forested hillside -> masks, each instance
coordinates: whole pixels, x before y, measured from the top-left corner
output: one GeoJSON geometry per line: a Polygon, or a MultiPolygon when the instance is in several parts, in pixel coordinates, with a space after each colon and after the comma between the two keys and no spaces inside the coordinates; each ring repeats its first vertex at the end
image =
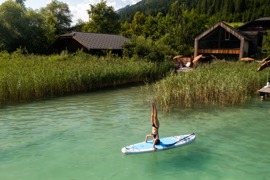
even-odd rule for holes
{"type": "Polygon", "coordinates": [[[133,17],[137,11],[145,14],[146,15],[150,15],[155,16],[158,12],[162,12],[163,14],[167,14],[170,10],[171,4],[178,1],[178,4],[182,4],[189,10],[195,9],[198,13],[207,15],[218,20],[221,20],[229,22],[245,22],[253,20],[260,17],[270,16],[270,0],[143,0],[138,3],[132,6],[128,6],[118,11],[121,21],[125,21],[126,20],[130,21],[133,17]]]}
{"type": "Polygon", "coordinates": [[[229,22],[245,22],[253,20],[257,18],[262,17],[270,16],[270,0],[192,0],[190,1],[194,1],[194,6],[199,13],[206,14],[209,16],[215,16],[216,18],[220,18],[220,21],[221,20],[229,22]]]}
{"type": "Polygon", "coordinates": [[[158,14],[160,12],[163,14],[167,14],[169,10],[172,3],[176,1],[177,0],[143,0],[132,6],[126,6],[126,7],[121,9],[116,12],[120,15],[120,19],[123,23],[123,21],[130,21],[133,17],[137,11],[144,13],[146,15],[150,15],[154,16],[158,14]]]}

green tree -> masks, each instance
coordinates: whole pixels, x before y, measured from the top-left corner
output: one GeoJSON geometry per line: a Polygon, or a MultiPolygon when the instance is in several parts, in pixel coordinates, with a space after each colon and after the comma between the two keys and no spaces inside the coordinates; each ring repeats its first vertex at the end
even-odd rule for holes
{"type": "Polygon", "coordinates": [[[78,31],[79,32],[83,31],[83,26],[87,23],[82,20],[83,19],[78,19],[74,27],[73,26],[74,30],[74,31],[78,31]]]}
{"type": "Polygon", "coordinates": [[[133,33],[132,35],[131,24],[126,21],[127,22],[122,23],[121,26],[121,34],[126,37],[132,37],[133,33]]]}
{"type": "Polygon", "coordinates": [[[159,38],[158,27],[158,22],[156,18],[152,16],[148,15],[150,16],[147,16],[146,20],[144,25],[143,32],[144,37],[148,38],[149,37],[154,40],[158,39],[159,38]]]}
{"type": "Polygon", "coordinates": [[[45,20],[41,13],[38,12],[33,10],[28,10],[26,14],[28,25],[26,26],[27,30],[26,34],[25,35],[27,39],[25,47],[29,52],[40,53],[47,53],[49,45],[55,40],[54,29],[51,25],[45,23],[45,20]]]}
{"type": "Polygon", "coordinates": [[[70,26],[72,21],[71,19],[72,17],[68,4],[61,2],[60,2],[56,0],[51,0],[53,1],[46,6],[46,7],[41,9],[41,13],[42,13],[46,21],[46,23],[53,27],[56,35],[59,35],[65,33],[70,26]]]}
{"type": "Polygon", "coordinates": [[[176,54],[176,52],[171,49],[170,46],[166,45],[159,41],[154,41],[150,38],[145,38],[141,36],[133,36],[129,42],[124,45],[124,55],[130,57],[135,57],[144,58],[149,61],[161,62],[167,60],[176,54]]]}
{"type": "Polygon", "coordinates": [[[25,4],[23,3],[27,0],[16,0],[16,3],[20,4],[23,8],[25,8],[25,4]]]}
{"type": "Polygon", "coordinates": [[[168,32],[168,27],[173,24],[168,24],[168,22],[166,17],[164,17],[162,13],[158,13],[156,17],[151,16],[147,16],[146,19],[144,26],[143,33],[144,37],[148,38],[148,37],[154,40],[158,40],[159,39],[163,36],[168,32]]]}
{"type": "Polygon", "coordinates": [[[131,29],[134,35],[139,36],[143,35],[143,32],[145,24],[146,18],[144,14],[139,12],[136,12],[136,13],[133,18],[131,25],[131,29]]]}
{"type": "Polygon", "coordinates": [[[16,51],[16,49],[21,48],[25,49],[29,52],[38,53],[42,53],[46,52],[50,43],[50,38],[53,32],[48,25],[47,26],[43,17],[39,12],[32,10],[27,10],[20,4],[15,2],[11,0],[9,0],[0,5],[0,50],[5,50],[11,52],[16,51]]]}
{"type": "Polygon", "coordinates": [[[21,46],[25,46],[26,44],[26,39],[24,35],[27,33],[27,29],[24,27],[28,25],[27,19],[25,14],[25,10],[22,6],[15,2],[11,0],[9,0],[0,5],[0,37],[1,35],[0,42],[0,49],[2,50],[13,51],[17,48],[21,46]]]}
{"type": "Polygon", "coordinates": [[[102,0],[101,2],[95,5],[90,5],[90,10],[88,10],[89,18],[89,22],[83,27],[83,31],[87,32],[102,33],[113,34],[117,34],[120,32],[121,26],[119,21],[119,17],[115,11],[114,13],[114,9],[112,6],[108,6],[106,5],[106,1],[102,0]]]}
{"type": "Polygon", "coordinates": [[[235,0],[235,12],[238,13],[239,13],[245,10],[246,8],[246,4],[245,0],[235,0]]]}
{"type": "Polygon", "coordinates": [[[186,55],[187,55],[191,54],[193,50],[194,40],[196,36],[205,30],[206,30],[206,25],[208,24],[206,16],[198,13],[193,8],[190,12],[186,7],[186,6],[182,4],[180,6],[176,3],[180,3],[179,2],[172,4],[172,8],[170,13],[172,17],[173,20],[174,18],[174,26],[171,26],[173,32],[170,36],[174,39],[174,43],[172,45],[173,48],[178,50],[181,54],[186,55]]]}

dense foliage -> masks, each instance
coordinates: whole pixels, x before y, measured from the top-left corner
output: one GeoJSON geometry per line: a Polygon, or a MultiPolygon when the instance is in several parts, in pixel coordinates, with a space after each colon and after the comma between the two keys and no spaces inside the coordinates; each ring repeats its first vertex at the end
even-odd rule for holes
{"type": "Polygon", "coordinates": [[[163,43],[184,56],[189,56],[193,54],[194,40],[196,36],[207,29],[218,21],[234,22],[234,25],[239,26],[239,22],[244,23],[261,17],[270,16],[270,0],[262,1],[264,0],[165,0],[143,0],[136,4],[122,9],[118,11],[122,22],[122,34],[130,38],[132,35],[141,36],[163,43]]]}
{"type": "Polygon", "coordinates": [[[50,44],[61,34],[72,31],[92,32],[114,34],[121,34],[129,38],[136,36],[144,38],[157,43],[161,46],[168,47],[179,54],[190,56],[193,52],[194,40],[196,36],[218,21],[221,20],[228,22],[246,22],[264,16],[270,16],[270,0],[143,0],[132,6],[127,7],[115,12],[112,6],[107,6],[106,1],[102,0],[98,3],[94,5],[90,3],[90,9],[88,10],[89,18],[88,22],[79,21],[74,27],[71,27],[71,15],[68,4],[56,0],[52,0],[47,6],[39,10],[35,10],[25,7],[24,0],[7,0],[0,5],[0,51],[3,50],[10,52],[16,51],[17,48],[24,48],[27,52],[41,54],[48,53],[50,49],[50,44]]]}
{"type": "Polygon", "coordinates": [[[194,2],[193,3],[192,5],[199,13],[206,14],[209,16],[213,16],[216,20],[221,20],[229,22],[247,22],[255,19],[261,17],[266,17],[270,16],[270,0],[190,0],[194,2]]]}
{"type": "Polygon", "coordinates": [[[219,20],[230,22],[245,22],[253,20],[257,18],[262,17],[270,16],[270,0],[143,0],[132,6],[128,6],[119,10],[118,12],[121,18],[121,21],[131,21],[136,12],[141,12],[147,15],[156,16],[158,12],[162,12],[163,14],[167,14],[170,10],[172,4],[175,3],[181,4],[186,6],[187,10],[195,9],[198,13],[203,14],[215,19],[216,21],[219,20]]]}
{"type": "Polygon", "coordinates": [[[118,10],[117,12],[121,18],[121,22],[127,21],[131,21],[133,17],[137,12],[141,12],[145,14],[146,15],[156,16],[158,13],[167,14],[169,11],[171,4],[176,1],[174,0],[143,0],[132,6],[127,6],[124,8],[118,10]]]}
{"type": "Polygon", "coordinates": [[[109,6],[107,6],[105,1],[103,0],[101,2],[96,5],[90,5],[90,10],[88,10],[89,18],[89,22],[84,25],[83,27],[83,31],[86,32],[104,33],[107,34],[118,34],[120,30],[120,25],[119,18],[118,14],[115,13],[113,7],[109,6]]]}
{"type": "Polygon", "coordinates": [[[133,57],[144,58],[148,60],[148,61],[157,62],[164,62],[165,60],[169,60],[173,58],[176,54],[176,52],[169,47],[169,46],[159,42],[160,41],[154,41],[149,38],[147,39],[141,36],[134,36],[129,42],[124,45],[124,56],[129,58],[133,57]]]}
{"type": "Polygon", "coordinates": [[[67,28],[69,28],[71,23],[71,17],[72,17],[69,7],[66,3],[60,2],[56,0],[52,0],[46,7],[41,9],[40,13],[44,16],[45,20],[45,24],[46,23],[51,26],[52,26],[54,33],[57,35],[65,33],[67,28]]]}
{"type": "Polygon", "coordinates": [[[16,51],[17,48],[25,48],[28,52],[39,53],[48,53],[49,46],[55,39],[58,35],[64,32],[66,28],[70,26],[71,18],[70,12],[68,8],[67,4],[62,3],[55,0],[39,11],[34,10],[25,8],[23,1],[16,1],[8,0],[0,5],[0,51],[5,50],[11,52],[16,51]]]}

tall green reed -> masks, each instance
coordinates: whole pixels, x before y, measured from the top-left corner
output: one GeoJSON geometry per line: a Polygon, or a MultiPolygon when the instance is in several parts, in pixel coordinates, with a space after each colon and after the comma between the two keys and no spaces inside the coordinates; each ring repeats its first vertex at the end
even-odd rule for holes
{"type": "Polygon", "coordinates": [[[24,55],[17,52],[13,54],[2,52],[0,55],[0,106],[9,103],[23,102],[32,100],[77,93],[80,92],[87,92],[96,89],[107,87],[111,87],[124,84],[155,80],[161,78],[172,66],[168,63],[163,63],[157,64],[141,60],[130,60],[111,56],[105,57],[97,57],[82,53],[72,54],[66,54],[46,56],[30,55],[24,55]]]}
{"type": "Polygon", "coordinates": [[[256,72],[259,63],[225,62],[218,61],[211,64],[198,67],[193,71],[182,73],[169,75],[164,79],[156,83],[153,88],[155,100],[162,106],[165,111],[169,111],[170,109],[179,107],[186,108],[202,105],[219,105],[224,106],[241,104],[247,101],[266,82],[266,72],[256,72]]]}

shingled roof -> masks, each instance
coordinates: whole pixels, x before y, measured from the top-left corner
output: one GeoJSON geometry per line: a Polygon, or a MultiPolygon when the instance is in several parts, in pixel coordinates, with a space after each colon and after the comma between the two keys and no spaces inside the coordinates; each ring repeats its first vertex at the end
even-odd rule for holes
{"type": "Polygon", "coordinates": [[[270,29],[270,17],[263,17],[258,19],[257,19],[253,21],[248,22],[237,28],[241,31],[261,31],[265,32],[270,29]]]}
{"type": "Polygon", "coordinates": [[[67,39],[72,39],[79,43],[80,44],[85,48],[89,50],[122,50],[122,46],[125,42],[129,40],[129,39],[124,37],[120,35],[105,34],[97,33],[74,32],[73,32],[65,34],[64,34],[60,36],[59,37],[54,44],[59,44],[62,40],[67,39]]]}

